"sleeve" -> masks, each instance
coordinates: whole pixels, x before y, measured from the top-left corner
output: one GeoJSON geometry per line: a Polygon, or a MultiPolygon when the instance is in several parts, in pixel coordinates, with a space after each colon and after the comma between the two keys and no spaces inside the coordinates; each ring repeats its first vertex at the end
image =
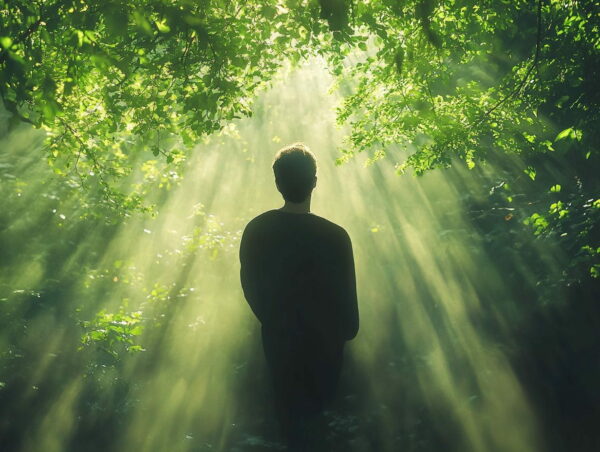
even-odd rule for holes
{"type": "Polygon", "coordinates": [[[355,269],[352,245],[350,238],[344,230],[342,258],[342,297],[341,301],[342,331],[345,340],[351,340],[357,335],[359,328],[359,319],[357,295],[355,269]]]}
{"type": "Polygon", "coordinates": [[[258,248],[258,240],[250,223],[245,229],[241,239],[239,255],[240,261],[240,278],[243,291],[245,298],[256,317],[262,322],[263,320],[263,314],[259,295],[260,277],[259,270],[260,268],[258,248]]]}

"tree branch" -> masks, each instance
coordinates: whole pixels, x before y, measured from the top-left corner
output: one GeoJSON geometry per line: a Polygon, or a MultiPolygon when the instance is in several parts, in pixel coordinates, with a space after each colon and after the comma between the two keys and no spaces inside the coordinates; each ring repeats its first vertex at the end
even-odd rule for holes
{"type": "MultiPolygon", "coordinates": [[[[42,22],[41,18],[29,26],[27,30],[23,31],[13,42],[13,45],[21,42],[25,40],[33,34],[39,27],[42,22]]],[[[4,63],[8,54],[8,49],[1,48],[0,51],[0,64],[4,63]]]]}
{"type": "Polygon", "coordinates": [[[78,162],[82,150],[85,155],[92,161],[92,165],[95,172],[98,176],[100,180],[101,184],[108,188],[108,183],[104,179],[103,174],[103,170],[102,166],[98,161],[92,150],[90,150],[86,144],[74,129],[63,118],[57,117],[66,130],[68,130],[79,143],[81,147],[78,153],[77,162],[78,162]]]}
{"type": "Polygon", "coordinates": [[[537,30],[535,54],[532,63],[520,83],[509,93],[484,113],[483,117],[481,118],[472,125],[472,128],[482,123],[488,116],[511,98],[519,94],[527,82],[534,68],[536,67],[539,60],[541,46],[542,34],[542,0],[538,0],[537,5],[537,30]]]}

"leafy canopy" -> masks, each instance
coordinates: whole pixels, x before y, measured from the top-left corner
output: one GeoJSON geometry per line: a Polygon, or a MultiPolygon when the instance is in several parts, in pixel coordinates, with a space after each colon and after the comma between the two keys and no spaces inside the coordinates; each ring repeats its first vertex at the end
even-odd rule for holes
{"type": "Polygon", "coordinates": [[[47,130],[47,149],[56,173],[76,173],[83,186],[89,179],[99,183],[107,198],[137,207],[141,200],[119,194],[111,183],[132,173],[139,152],[150,152],[176,166],[202,137],[221,129],[227,121],[251,114],[252,97],[267,83],[286,60],[295,63],[313,54],[325,57],[347,95],[338,112],[339,121],[352,127],[340,162],[357,152],[368,151],[374,160],[392,152],[401,172],[410,167],[418,173],[461,159],[471,168],[491,152],[553,152],[557,147],[581,149],[587,159],[596,152],[599,94],[600,13],[598,1],[454,0],[439,3],[433,0],[255,0],[236,2],[221,0],[0,0],[0,97],[15,122],[25,121],[47,130]]]}

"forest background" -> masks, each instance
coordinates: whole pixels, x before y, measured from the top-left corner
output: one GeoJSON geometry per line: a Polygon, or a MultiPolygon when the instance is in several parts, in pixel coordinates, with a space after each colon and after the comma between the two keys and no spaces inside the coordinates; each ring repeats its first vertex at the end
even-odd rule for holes
{"type": "Polygon", "coordinates": [[[277,449],[272,425],[249,414],[262,402],[246,388],[265,385],[249,356],[254,332],[237,293],[236,248],[243,223],[278,199],[268,191],[270,158],[280,144],[301,139],[323,151],[320,169],[324,192],[337,193],[316,205],[349,227],[357,250],[366,332],[353,350],[343,404],[331,416],[326,450],[439,450],[440,444],[453,450],[598,450],[598,360],[599,196],[600,5],[598,1],[269,0],[240,2],[171,0],[41,1],[0,1],[0,95],[3,105],[0,203],[0,441],[6,450],[127,450],[142,445],[146,450],[277,449]],[[338,207],[344,194],[351,208],[338,207]]]}

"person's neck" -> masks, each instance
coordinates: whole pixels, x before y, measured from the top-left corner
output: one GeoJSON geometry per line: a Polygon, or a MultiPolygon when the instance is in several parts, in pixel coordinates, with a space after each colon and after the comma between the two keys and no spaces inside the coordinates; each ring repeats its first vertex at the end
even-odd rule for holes
{"type": "Polygon", "coordinates": [[[298,203],[291,202],[286,200],[284,206],[279,209],[281,211],[291,213],[299,213],[297,214],[306,213],[310,213],[311,196],[310,195],[307,199],[302,202],[298,203]]]}

